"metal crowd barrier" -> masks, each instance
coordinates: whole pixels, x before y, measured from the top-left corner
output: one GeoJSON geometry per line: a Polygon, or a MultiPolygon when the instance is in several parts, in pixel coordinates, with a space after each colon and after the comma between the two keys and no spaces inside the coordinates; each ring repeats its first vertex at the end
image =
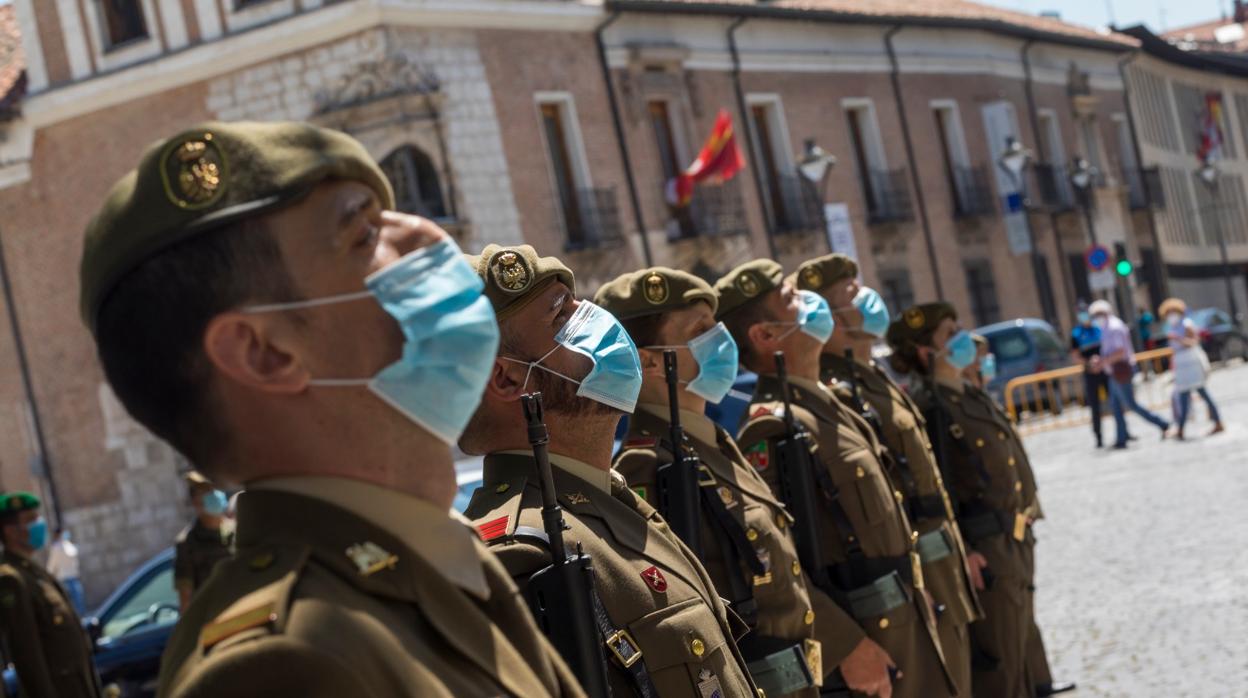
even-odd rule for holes
{"type": "MultiPolygon", "coordinates": [[[[1084,370],[1081,364],[1017,377],[1008,381],[1004,389],[1004,404],[1007,413],[1016,425],[1020,435],[1090,424],[1091,412],[1084,394],[1084,370]]],[[[1151,410],[1165,410],[1169,413],[1172,378],[1168,375],[1169,363],[1173,350],[1168,347],[1135,353],[1138,369],[1135,379],[1135,394],[1137,402],[1151,410]]],[[[1102,419],[1112,419],[1108,394],[1101,389],[1102,419]]]]}

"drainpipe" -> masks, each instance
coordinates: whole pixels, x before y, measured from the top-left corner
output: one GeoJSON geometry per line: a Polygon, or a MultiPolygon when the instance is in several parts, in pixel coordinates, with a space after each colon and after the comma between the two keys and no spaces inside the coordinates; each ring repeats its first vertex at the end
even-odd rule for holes
{"type": "MultiPolygon", "coordinates": [[[[1029,53],[1036,40],[1028,39],[1023,44],[1020,50],[1020,58],[1024,71],[1024,91],[1027,104],[1028,120],[1038,149],[1041,139],[1036,101],[1034,95],[1034,85],[1029,53]]],[[[1057,255],[1059,271],[1068,301],[1074,298],[1074,286],[1069,272],[1067,259],[1062,243],[1057,214],[1049,210],[1048,215],[1057,255]]],[[[1035,242],[1035,236],[1030,224],[1030,213],[1025,210],[1024,215],[1028,217],[1028,229],[1031,233],[1032,243],[1033,270],[1037,275],[1037,291],[1040,293],[1038,272],[1039,268],[1039,251],[1035,242]]],[[[1040,164],[1047,164],[1047,154],[1040,150],[1040,164]]],[[[1038,298],[1043,306],[1043,298],[1038,298]]],[[[1054,316],[1050,321],[1058,319],[1054,316]]],[[[1055,307],[1054,313],[1059,314],[1055,307]]]]}
{"type": "Polygon", "coordinates": [[[883,38],[891,66],[890,76],[897,110],[901,124],[904,145],[913,187],[915,191],[920,221],[929,258],[937,297],[944,299],[943,288],[920,175],[919,175],[900,82],[900,69],[892,39],[905,25],[898,24],[886,31],[883,38]]]}
{"type": "Polygon", "coordinates": [[[604,38],[605,30],[621,16],[620,11],[615,11],[595,29],[595,37],[601,69],[607,93],[614,130],[623,168],[630,201],[634,216],[634,222],[641,240],[644,260],[647,266],[653,266],[653,259],[641,208],[638,190],[632,166],[608,59],[604,38]]]}
{"type": "Polygon", "coordinates": [[[62,525],[64,520],[52,468],[49,457],[39,411],[20,325],[15,306],[3,245],[3,238],[0,236],[0,292],[3,296],[15,349],[24,394],[30,409],[32,425],[38,451],[38,457],[47,487],[47,492],[56,525],[62,525]]]}
{"type": "Polygon", "coordinates": [[[779,255],[775,239],[774,219],[764,187],[759,165],[755,156],[758,151],[755,146],[752,130],[750,126],[749,115],[740,78],[740,59],[735,37],[736,30],[748,20],[743,16],[736,19],[727,29],[727,37],[732,63],[732,76],[734,89],[742,126],[739,130],[744,134],[750,155],[747,159],[750,165],[761,210],[770,256],[774,259],[778,259],[779,255]]]}
{"type": "MultiPolygon", "coordinates": [[[[1129,84],[1127,79],[1126,70],[1127,65],[1135,60],[1141,53],[1137,48],[1118,61],[1118,68],[1123,87],[1123,98],[1126,105],[1126,117],[1131,139],[1131,146],[1135,157],[1136,167],[1142,168],[1143,160],[1133,113],[1131,108],[1129,84]]],[[[1149,225],[1157,267],[1156,273],[1161,287],[1162,296],[1169,296],[1169,289],[1156,220],[1156,216],[1147,186],[1145,188],[1146,216],[1149,225]]],[[[1241,8],[1237,1],[1236,6],[1237,17],[1241,8]]]]}

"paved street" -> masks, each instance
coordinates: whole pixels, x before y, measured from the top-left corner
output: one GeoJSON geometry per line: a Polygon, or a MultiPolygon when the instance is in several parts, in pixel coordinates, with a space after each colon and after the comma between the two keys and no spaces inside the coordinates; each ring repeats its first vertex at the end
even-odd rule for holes
{"type": "MultiPolygon", "coordinates": [[[[1196,424],[1189,422],[1188,433],[1198,436],[1186,442],[1159,442],[1157,430],[1135,416],[1127,419],[1138,439],[1128,451],[1096,451],[1088,426],[1044,433],[1027,437],[1047,518],[1039,524],[1037,608],[1056,678],[1079,681],[1077,696],[1152,697],[1202,696],[1248,696],[1248,515],[1248,365],[1215,370],[1210,388],[1229,431],[1206,439],[1209,425],[1200,399],[1195,400],[1196,424]]],[[[1111,418],[1103,423],[1107,442],[1114,437],[1111,418]]]]}

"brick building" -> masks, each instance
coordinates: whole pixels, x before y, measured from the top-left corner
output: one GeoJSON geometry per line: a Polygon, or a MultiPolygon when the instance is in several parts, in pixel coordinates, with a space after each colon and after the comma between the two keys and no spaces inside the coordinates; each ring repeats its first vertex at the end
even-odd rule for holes
{"type": "Polygon", "coordinates": [[[363,141],[393,179],[403,208],[436,218],[471,251],[489,242],[526,243],[569,260],[586,295],[610,277],[650,262],[678,266],[711,277],[752,256],[775,255],[788,266],[834,247],[856,250],[867,283],[881,288],[893,308],[941,295],[958,305],[968,325],[1036,315],[1067,326],[1074,299],[1090,295],[1080,257],[1090,238],[1067,168],[1077,153],[1098,167],[1086,197],[1098,239],[1137,253],[1152,211],[1132,208],[1143,180],[1124,146],[1132,144],[1119,65],[1137,40],[956,0],[607,1],[487,0],[16,0],[8,11],[10,39],[14,10],[22,43],[5,64],[22,63],[0,105],[0,249],[6,289],[0,334],[0,488],[38,488],[55,501],[84,550],[84,577],[96,599],[146,556],[167,544],[186,516],[176,478],[180,458],[128,418],[102,380],[90,338],[78,319],[76,276],[82,230],[105,192],[151,141],[200,119],[305,119],[348,131],[363,141]],[[699,186],[688,209],[673,212],[663,195],[668,178],[691,162],[721,108],[732,115],[749,167],[724,185],[699,186]],[[823,183],[803,180],[796,167],[808,140],[839,158],[823,183]],[[1011,136],[1035,153],[1018,182],[998,163],[1011,136]]]}

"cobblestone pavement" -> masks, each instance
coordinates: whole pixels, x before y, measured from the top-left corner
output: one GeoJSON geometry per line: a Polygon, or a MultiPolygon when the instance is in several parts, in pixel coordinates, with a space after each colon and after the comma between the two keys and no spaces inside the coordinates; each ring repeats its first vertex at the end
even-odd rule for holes
{"type": "MultiPolygon", "coordinates": [[[[1205,437],[1210,427],[1202,401],[1194,399],[1195,424],[1189,418],[1189,441],[1160,441],[1158,431],[1138,417],[1128,416],[1129,428],[1138,439],[1127,451],[1096,450],[1089,426],[1030,435],[1026,440],[1039,483],[1041,500],[1047,519],[1037,524],[1037,611],[1056,679],[1078,681],[1079,689],[1072,697],[1248,697],[1248,434],[1248,364],[1216,369],[1208,385],[1228,429],[1221,435],[1205,437]]],[[[1106,441],[1113,439],[1112,418],[1104,421],[1106,441]]]]}

